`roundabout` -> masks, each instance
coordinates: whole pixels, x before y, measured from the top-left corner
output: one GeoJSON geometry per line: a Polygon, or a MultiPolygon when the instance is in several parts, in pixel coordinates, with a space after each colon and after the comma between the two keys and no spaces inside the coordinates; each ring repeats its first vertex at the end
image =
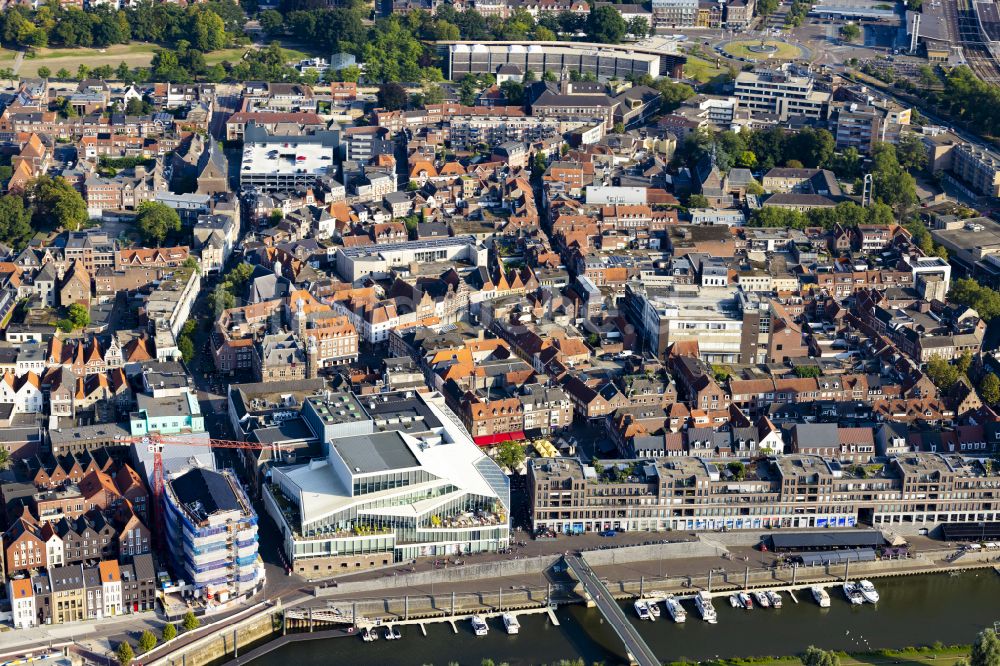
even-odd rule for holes
{"type": "Polygon", "coordinates": [[[721,50],[727,55],[738,59],[755,60],[766,60],[770,59],[781,60],[792,60],[802,58],[804,49],[790,43],[777,39],[769,38],[751,40],[747,39],[730,41],[721,45],[721,50]]]}

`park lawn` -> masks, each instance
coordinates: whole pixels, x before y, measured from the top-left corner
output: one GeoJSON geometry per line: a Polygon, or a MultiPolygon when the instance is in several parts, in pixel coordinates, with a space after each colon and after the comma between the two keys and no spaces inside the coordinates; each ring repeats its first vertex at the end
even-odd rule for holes
{"type": "MultiPolygon", "coordinates": [[[[961,659],[967,659],[969,652],[967,648],[963,649],[944,648],[939,651],[929,651],[925,652],[909,651],[894,652],[891,657],[874,654],[856,653],[845,655],[839,652],[840,666],[887,666],[891,665],[912,666],[952,666],[961,659]]],[[[802,662],[797,656],[771,659],[751,659],[744,663],[754,666],[801,666],[802,662]]],[[[739,662],[733,660],[727,663],[739,662]]]]}
{"type": "Polygon", "coordinates": [[[787,60],[796,58],[801,55],[801,50],[797,47],[788,43],[776,40],[765,40],[765,44],[776,47],[777,51],[768,54],[751,51],[748,47],[758,45],[760,41],[730,42],[724,46],[722,49],[732,56],[739,57],[751,58],[759,60],[764,60],[768,58],[781,59],[787,60]]]}
{"type": "MultiPolygon", "coordinates": [[[[38,49],[33,57],[25,57],[18,73],[22,76],[35,76],[40,67],[48,67],[53,74],[63,67],[74,74],[81,63],[91,68],[107,65],[116,67],[123,61],[130,67],[145,67],[151,63],[155,50],[161,47],[154,44],[138,42],[128,44],[111,46],[104,49],[92,48],[84,48],[38,49]]],[[[8,52],[5,51],[0,58],[1,63],[8,52]]]]}
{"type": "Polygon", "coordinates": [[[684,67],[684,73],[686,77],[697,81],[704,84],[711,81],[721,74],[728,74],[728,67],[724,68],[718,67],[713,63],[695,56],[687,55],[687,61],[684,67]]]}

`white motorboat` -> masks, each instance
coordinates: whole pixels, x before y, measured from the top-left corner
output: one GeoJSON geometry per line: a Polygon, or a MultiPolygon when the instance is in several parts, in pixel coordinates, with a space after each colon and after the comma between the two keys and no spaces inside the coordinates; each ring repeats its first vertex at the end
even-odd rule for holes
{"type": "Polygon", "coordinates": [[[649,610],[654,620],[661,616],[661,611],[657,602],[656,599],[648,599],[646,602],[649,610]]]}
{"type": "Polygon", "coordinates": [[[471,619],[471,623],[476,636],[486,636],[488,633],[488,626],[483,617],[479,615],[474,615],[471,619]]]}
{"type": "Polygon", "coordinates": [[[781,596],[778,592],[770,590],[766,593],[773,608],[780,609],[782,606],[783,601],[781,596]]]}
{"type": "Polygon", "coordinates": [[[393,626],[392,630],[393,638],[397,640],[403,638],[399,629],[393,626]]]}
{"type": "Polygon", "coordinates": [[[864,604],[864,597],[854,583],[850,582],[846,582],[843,586],[845,596],[852,605],[860,605],[864,604]]]}
{"type": "Polygon", "coordinates": [[[744,609],[749,610],[753,610],[753,601],[751,597],[748,593],[744,592],[739,592],[738,595],[741,605],[744,609]]]}
{"type": "Polygon", "coordinates": [[[695,604],[698,611],[701,615],[703,620],[711,624],[717,623],[717,614],[710,597],[704,592],[699,592],[695,599],[695,604]]]}
{"type": "Polygon", "coordinates": [[[830,596],[824,588],[817,586],[811,588],[812,596],[821,608],[829,608],[831,604],[830,596]]]}
{"type": "Polygon", "coordinates": [[[734,593],[729,596],[729,600],[732,608],[742,608],[742,603],[737,593],[734,593]]]}
{"type": "Polygon", "coordinates": [[[377,631],[373,628],[366,628],[362,634],[362,638],[364,642],[372,642],[378,640],[378,635],[377,631]]]}
{"type": "Polygon", "coordinates": [[[667,610],[674,622],[678,623],[682,623],[686,621],[686,612],[678,600],[673,597],[667,597],[664,601],[664,605],[666,606],[667,610]]]}
{"type": "Polygon", "coordinates": [[[502,614],[502,619],[506,630],[509,635],[515,635],[519,633],[520,626],[516,616],[509,612],[502,614]]]}
{"type": "Polygon", "coordinates": [[[391,626],[386,626],[384,633],[384,638],[387,640],[394,640],[396,637],[393,632],[391,626]]]}
{"type": "Polygon", "coordinates": [[[770,600],[768,595],[766,591],[756,591],[753,593],[754,599],[761,608],[766,608],[770,607],[770,600]]]}
{"type": "Polygon", "coordinates": [[[640,620],[652,620],[652,616],[649,610],[648,606],[646,602],[642,600],[636,600],[634,603],[634,608],[640,620]]]}
{"type": "Polygon", "coordinates": [[[858,591],[860,592],[866,602],[874,604],[878,603],[879,599],[879,594],[872,583],[867,580],[861,580],[857,586],[858,591]]]}

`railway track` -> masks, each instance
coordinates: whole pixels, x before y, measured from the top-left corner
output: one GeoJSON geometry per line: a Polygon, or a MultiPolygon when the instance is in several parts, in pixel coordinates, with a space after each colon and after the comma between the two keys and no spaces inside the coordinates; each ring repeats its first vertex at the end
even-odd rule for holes
{"type": "Polygon", "coordinates": [[[948,17],[948,22],[953,32],[957,31],[956,42],[962,49],[965,59],[974,73],[983,80],[994,85],[1000,85],[1000,68],[987,46],[978,22],[972,0],[955,0],[951,2],[945,0],[945,4],[954,15],[948,17]]]}

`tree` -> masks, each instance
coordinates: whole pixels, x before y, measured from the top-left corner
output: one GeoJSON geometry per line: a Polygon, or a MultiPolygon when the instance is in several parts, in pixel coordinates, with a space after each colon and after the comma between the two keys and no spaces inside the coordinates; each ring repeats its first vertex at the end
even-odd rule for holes
{"type": "Polygon", "coordinates": [[[817,366],[796,366],[793,371],[796,376],[800,378],[815,378],[821,376],[821,369],[817,366]]]}
{"type": "Polygon", "coordinates": [[[800,659],[804,666],[840,666],[839,656],[835,652],[823,650],[810,645],[800,659]]]}
{"type": "Polygon", "coordinates": [[[970,666],[1000,666],[1000,639],[994,629],[984,629],[977,637],[973,644],[971,653],[969,659],[970,666]]]}
{"type": "Polygon", "coordinates": [[[971,351],[965,350],[955,364],[959,372],[964,375],[968,375],[968,372],[973,360],[973,356],[971,351]]]}
{"type": "Polygon", "coordinates": [[[173,623],[169,622],[164,625],[162,632],[162,640],[165,642],[169,641],[176,637],[177,633],[176,627],[173,623]]]}
{"type": "Polygon", "coordinates": [[[408,98],[405,89],[397,83],[389,82],[381,85],[378,90],[378,103],[380,107],[390,111],[402,109],[405,107],[408,98]]]}
{"type": "Polygon", "coordinates": [[[645,17],[637,16],[629,20],[627,24],[627,28],[628,34],[638,38],[645,37],[650,34],[650,28],[649,23],[645,17]]]}
{"type": "Polygon", "coordinates": [[[194,343],[190,337],[183,336],[178,339],[178,349],[181,354],[183,359],[186,363],[190,363],[195,357],[195,350],[194,343]]]}
{"type": "Polygon", "coordinates": [[[136,221],[138,229],[147,244],[157,246],[161,244],[169,234],[179,232],[181,228],[181,222],[178,214],[174,209],[162,203],[153,201],[147,201],[140,204],[136,221]]]}
{"type": "Polygon", "coordinates": [[[627,25],[617,8],[607,5],[594,8],[586,20],[586,32],[590,41],[613,44],[619,43],[627,32],[627,25]]]}
{"type": "Polygon", "coordinates": [[[688,208],[709,208],[709,203],[708,199],[704,196],[700,194],[691,194],[688,199],[688,208]]]}
{"type": "Polygon", "coordinates": [[[56,73],[56,78],[64,80],[71,78],[71,74],[70,74],[69,70],[64,67],[59,69],[56,73]]]}
{"type": "Polygon", "coordinates": [[[961,278],[954,281],[948,294],[948,300],[973,308],[983,320],[988,322],[1000,313],[1000,293],[969,278],[961,278]]]}
{"type": "Polygon", "coordinates": [[[81,196],[64,178],[42,175],[31,185],[29,198],[34,202],[33,222],[38,227],[49,229],[55,227],[61,227],[68,230],[78,230],[88,218],[86,203],[81,196]]]}
{"type": "Polygon", "coordinates": [[[521,106],[524,102],[524,96],[525,90],[522,84],[513,80],[508,80],[500,84],[500,88],[508,102],[509,105],[516,106],[521,106]]]}
{"type": "Polygon", "coordinates": [[[746,475],[746,466],[741,462],[735,461],[727,464],[727,468],[733,475],[737,481],[741,481],[745,479],[746,475]]]}
{"type": "Polygon", "coordinates": [[[939,355],[934,355],[928,362],[926,368],[926,374],[939,389],[946,391],[952,387],[958,381],[959,373],[958,368],[950,363],[939,355]]]}
{"type": "Polygon", "coordinates": [[[44,79],[48,79],[51,75],[51,69],[46,66],[42,66],[38,68],[37,73],[38,77],[44,79]]]}
{"type": "Polygon", "coordinates": [[[192,631],[196,629],[200,626],[200,622],[192,611],[188,611],[182,618],[182,626],[185,631],[192,631]]]}
{"type": "Polygon", "coordinates": [[[74,328],[83,328],[90,324],[90,316],[87,307],[78,303],[72,303],[67,310],[67,319],[72,323],[74,328]]]}
{"type": "Polygon", "coordinates": [[[927,153],[922,141],[916,134],[905,134],[900,139],[895,148],[898,162],[903,168],[909,171],[920,170],[925,168],[927,161],[927,153]]]}
{"type": "Polygon", "coordinates": [[[840,32],[841,37],[846,41],[851,42],[855,42],[859,40],[861,36],[861,29],[857,24],[849,23],[841,27],[840,32]]]}
{"type": "Polygon", "coordinates": [[[140,653],[146,653],[153,649],[157,645],[157,640],[154,634],[148,630],[144,630],[140,636],[137,645],[140,653]]]}
{"type": "Polygon", "coordinates": [[[261,27],[269,37],[276,37],[284,32],[284,18],[279,11],[269,9],[262,12],[259,16],[259,20],[261,27]]]}
{"type": "Polygon", "coordinates": [[[118,647],[116,652],[118,663],[119,661],[120,666],[129,666],[135,657],[134,651],[131,646],[127,641],[123,641],[118,647]]]}
{"type": "Polygon", "coordinates": [[[908,174],[898,161],[895,149],[891,144],[877,143],[871,151],[873,166],[872,170],[873,180],[873,195],[874,199],[890,205],[901,218],[907,210],[917,202],[916,187],[913,177],[908,174]]]}
{"type": "Polygon", "coordinates": [[[31,220],[31,211],[26,208],[22,197],[14,194],[10,194],[0,197],[0,241],[19,248],[25,244],[32,235],[31,220]]]}
{"type": "Polygon", "coordinates": [[[981,398],[989,405],[994,405],[1000,402],[1000,378],[994,373],[990,372],[984,376],[979,386],[981,398]]]}
{"type": "Polygon", "coordinates": [[[508,469],[513,473],[517,470],[526,458],[526,454],[522,445],[512,440],[508,440],[499,445],[494,455],[494,459],[500,466],[508,469]]]}

